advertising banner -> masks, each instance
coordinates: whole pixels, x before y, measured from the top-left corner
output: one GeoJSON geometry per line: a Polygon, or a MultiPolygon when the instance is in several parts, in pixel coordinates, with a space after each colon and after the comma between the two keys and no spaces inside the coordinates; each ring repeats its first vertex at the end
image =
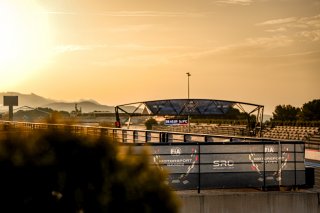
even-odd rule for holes
{"type": "Polygon", "coordinates": [[[166,119],[164,124],[167,125],[187,125],[188,123],[188,119],[166,119]]]}
{"type": "MultiPolygon", "coordinates": [[[[185,143],[157,144],[147,145],[151,154],[151,164],[169,173],[167,183],[177,189],[215,188],[250,187],[263,187],[282,186],[301,185],[305,184],[304,148],[302,143],[285,144],[269,142],[254,143],[250,144],[245,142],[239,143],[205,143],[191,144],[185,143]]],[[[145,146],[136,146],[136,151],[140,150],[145,146]]]]}

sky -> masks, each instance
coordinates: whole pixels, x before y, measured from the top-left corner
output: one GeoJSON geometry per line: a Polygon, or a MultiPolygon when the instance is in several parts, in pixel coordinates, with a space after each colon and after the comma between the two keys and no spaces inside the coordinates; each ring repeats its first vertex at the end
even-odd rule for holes
{"type": "Polygon", "coordinates": [[[283,104],[301,107],[304,103],[320,98],[320,0],[93,0],[0,0],[0,92],[8,92],[33,93],[48,98],[67,101],[77,101],[81,99],[93,99],[104,105],[117,105],[149,100],[187,98],[188,92],[188,71],[191,75],[189,79],[190,98],[202,98],[237,101],[265,105],[265,113],[271,114],[277,105],[283,104]]]}

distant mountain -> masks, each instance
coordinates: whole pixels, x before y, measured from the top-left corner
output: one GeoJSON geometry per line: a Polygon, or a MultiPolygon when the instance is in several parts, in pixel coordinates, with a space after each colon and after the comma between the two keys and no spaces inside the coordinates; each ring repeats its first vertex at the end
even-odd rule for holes
{"type": "MultiPolygon", "coordinates": [[[[18,96],[18,105],[22,107],[23,106],[27,106],[36,108],[39,107],[50,108],[54,110],[71,112],[71,111],[75,110],[75,104],[77,104],[78,109],[82,108],[81,109],[83,113],[97,111],[105,111],[114,112],[114,107],[112,106],[102,105],[97,102],[98,101],[92,100],[81,100],[78,102],[68,102],[58,101],[51,99],[42,97],[38,95],[32,93],[30,94],[24,94],[16,92],[1,92],[0,95],[0,105],[4,106],[3,105],[3,96],[18,96]]],[[[2,107],[1,108],[5,109],[8,107],[2,107]]]]}
{"type": "MultiPolygon", "coordinates": [[[[79,110],[81,108],[82,113],[86,113],[96,111],[107,111],[113,113],[115,113],[114,106],[103,105],[92,99],[86,100],[80,100],[77,102],[71,102],[59,101],[47,98],[42,97],[33,93],[29,94],[24,94],[16,92],[0,92],[0,111],[7,111],[8,107],[3,107],[3,96],[18,96],[18,107],[26,106],[34,108],[41,107],[46,108],[50,108],[54,110],[71,112],[75,110],[76,103],[79,110]]],[[[133,112],[136,108],[132,106],[126,106],[121,108],[125,109],[128,112],[133,112]]],[[[137,112],[141,112],[143,110],[137,110],[137,112]]]]}
{"type": "Polygon", "coordinates": [[[42,97],[32,93],[30,94],[23,94],[15,92],[2,92],[1,91],[0,96],[2,96],[0,99],[0,104],[3,105],[3,96],[18,96],[18,102],[19,106],[20,106],[39,107],[50,103],[55,102],[54,100],[42,97]]]}

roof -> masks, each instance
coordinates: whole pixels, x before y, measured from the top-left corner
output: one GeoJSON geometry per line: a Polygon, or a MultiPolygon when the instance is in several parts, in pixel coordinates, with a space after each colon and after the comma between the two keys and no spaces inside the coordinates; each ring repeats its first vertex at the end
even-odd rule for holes
{"type": "Polygon", "coordinates": [[[256,104],[242,102],[222,100],[206,99],[168,99],[166,100],[160,100],[146,101],[127,104],[119,105],[115,107],[126,113],[133,115],[166,115],[170,116],[187,115],[221,115],[226,114],[236,105],[243,110],[243,105],[254,107],[254,110],[249,113],[249,114],[264,106],[256,104]]]}

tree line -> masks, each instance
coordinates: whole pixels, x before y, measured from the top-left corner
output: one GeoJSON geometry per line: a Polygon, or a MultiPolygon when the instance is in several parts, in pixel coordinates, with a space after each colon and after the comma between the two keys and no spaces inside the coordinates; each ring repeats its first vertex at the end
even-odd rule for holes
{"type": "Polygon", "coordinates": [[[320,124],[320,99],[315,99],[313,100],[303,104],[302,107],[295,107],[291,105],[278,105],[276,106],[274,111],[272,114],[272,118],[270,119],[271,123],[286,124],[307,124],[305,123],[312,124],[320,124]]]}

